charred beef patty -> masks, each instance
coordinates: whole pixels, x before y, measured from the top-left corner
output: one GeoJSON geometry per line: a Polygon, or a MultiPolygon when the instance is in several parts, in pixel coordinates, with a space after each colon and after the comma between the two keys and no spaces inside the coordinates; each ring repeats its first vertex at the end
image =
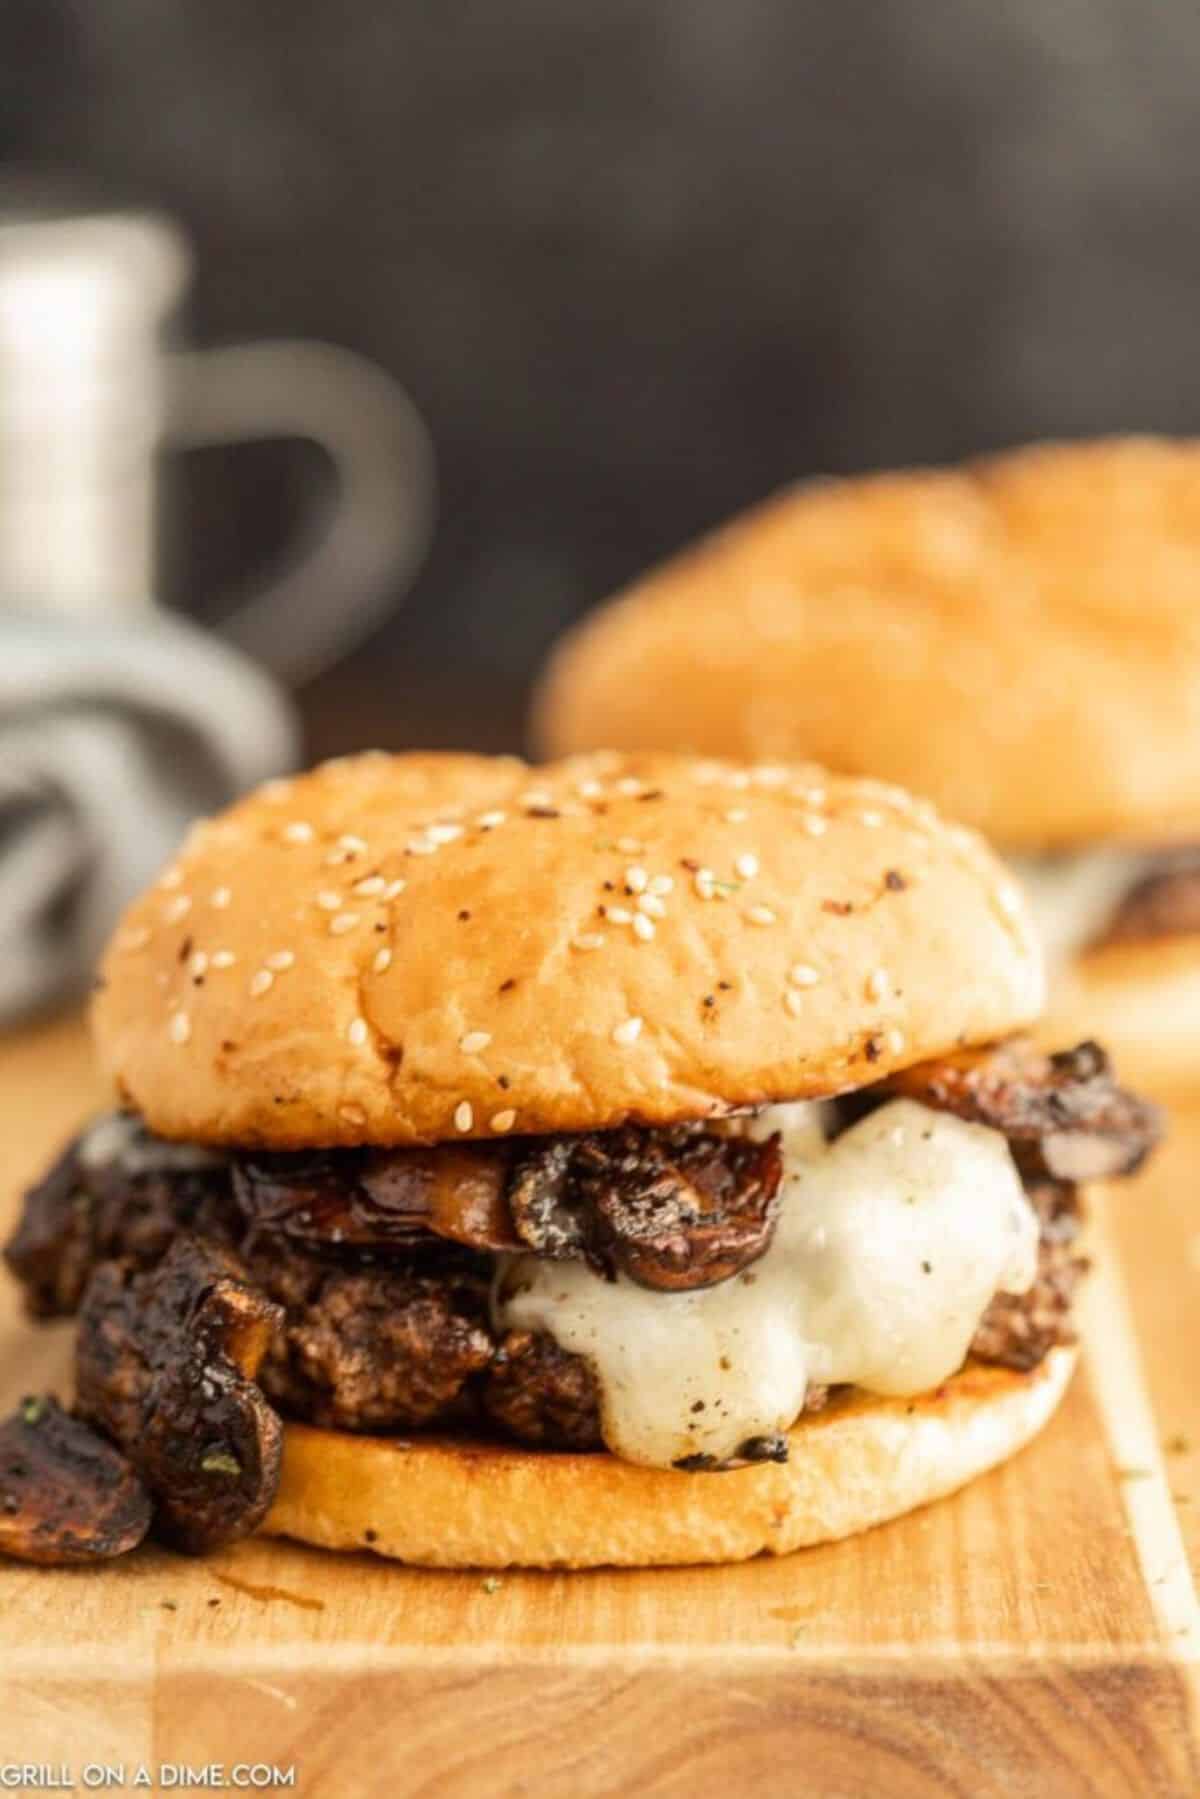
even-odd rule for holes
{"type": "MultiPolygon", "coordinates": [[[[193,1550],[233,1539],[254,1526],[269,1503],[278,1469],[279,1413],[345,1431],[390,1431],[482,1422],[531,1445],[576,1451],[602,1447],[598,1388],[589,1364],[545,1336],[518,1330],[496,1337],[487,1300],[496,1253],[585,1258],[603,1279],[617,1274],[670,1293],[715,1284],[746,1268],[772,1241],[783,1165],[778,1135],[756,1141],[737,1127],[639,1130],[426,1149],[229,1157],[160,1142],[127,1117],[85,1132],[31,1192],[6,1255],[37,1315],[80,1309],[77,1412],[120,1448],[155,1501],[160,1531],[193,1550]]],[[[1158,1114],[1114,1084],[1104,1054],[1090,1043],[1048,1058],[1020,1040],[924,1065],[838,1103],[832,1128],[901,1093],[1006,1135],[1041,1223],[1038,1279],[1026,1295],[996,1294],[970,1346],[975,1357],[1028,1371],[1056,1344],[1071,1340],[1070,1295],[1086,1264],[1072,1250],[1078,1226],[1075,1179],[1135,1169],[1159,1134],[1158,1114]]],[[[747,1443],[739,1460],[786,1455],[786,1439],[747,1443]]],[[[825,1404],[825,1389],[811,1386],[804,1409],[825,1404]]]]}
{"type": "Polygon", "coordinates": [[[283,1311],[283,1320],[258,1375],[260,1386],[283,1413],[321,1426],[348,1431],[383,1432],[416,1428],[470,1413],[469,1383],[489,1366],[496,1348],[488,1321],[489,1267],[481,1261],[434,1253],[419,1261],[410,1257],[363,1264],[336,1262],[310,1250],[258,1239],[244,1252],[249,1276],[283,1311]]]}

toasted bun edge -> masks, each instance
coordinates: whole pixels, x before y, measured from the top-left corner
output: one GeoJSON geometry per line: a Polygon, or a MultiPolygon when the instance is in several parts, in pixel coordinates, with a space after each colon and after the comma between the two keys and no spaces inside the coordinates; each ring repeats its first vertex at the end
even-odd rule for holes
{"type": "Polygon", "coordinates": [[[263,1530],[333,1550],[371,1550],[380,1556],[420,1566],[463,1569],[632,1567],[735,1562],[763,1553],[780,1554],[858,1533],[952,1492],[1017,1452],[1042,1429],[1062,1398],[1076,1363],[1077,1349],[1059,1346],[1030,1374],[971,1363],[935,1392],[909,1401],[854,1394],[792,1428],[790,1461],[718,1474],[689,1474],[634,1466],[607,1454],[556,1454],[491,1443],[361,1437],[292,1424],[286,1429],[281,1485],[263,1530]]]}

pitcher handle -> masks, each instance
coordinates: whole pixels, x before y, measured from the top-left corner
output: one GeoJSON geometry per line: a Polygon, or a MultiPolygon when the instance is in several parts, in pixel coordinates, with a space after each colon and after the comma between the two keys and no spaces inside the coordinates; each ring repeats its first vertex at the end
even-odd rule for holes
{"type": "Polygon", "coordinates": [[[298,561],[239,606],[222,626],[224,635],[293,686],[315,677],[366,637],[414,581],[430,543],[435,507],[435,459],[426,425],[405,390],[381,368],[347,349],[316,341],[280,340],[172,353],[168,358],[168,442],[181,448],[270,439],[310,440],[324,449],[333,464],[338,487],[298,561]]]}

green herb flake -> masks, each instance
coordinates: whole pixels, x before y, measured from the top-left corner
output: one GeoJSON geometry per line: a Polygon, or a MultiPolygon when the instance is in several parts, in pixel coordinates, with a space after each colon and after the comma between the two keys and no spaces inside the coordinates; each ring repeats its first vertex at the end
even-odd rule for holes
{"type": "Polygon", "coordinates": [[[1124,1481],[1133,1481],[1153,1478],[1153,1470],[1146,1467],[1122,1467],[1117,1470],[1118,1478],[1124,1481]]]}
{"type": "Polygon", "coordinates": [[[21,1403],[21,1416],[24,1423],[29,1426],[36,1426],[41,1422],[46,1412],[46,1403],[44,1399],[37,1397],[27,1397],[21,1403]]]}
{"type": "Polygon", "coordinates": [[[503,1584],[502,1580],[498,1576],[490,1575],[481,1580],[481,1590],[486,1594],[491,1595],[499,1591],[503,1584]]]}
{"type": "Polygon", "coordinates": [[[208,1452],[201,1460],[200,1467],[205,1473],[221,1473],[236,1479],[242,1472],[240,1462],[230,1453],[223,1450],[208,1452]]]}

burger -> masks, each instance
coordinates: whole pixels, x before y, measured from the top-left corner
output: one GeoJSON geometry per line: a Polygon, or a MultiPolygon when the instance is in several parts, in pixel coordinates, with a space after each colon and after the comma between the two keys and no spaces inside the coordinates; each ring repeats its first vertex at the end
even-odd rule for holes
{"type": "Polygon", "coordinates": [[[949,1492],[1019,1449],[1054,1412],[1075,1363],[1070,1296],[1080,1274],[1078,1182],[1133,1172],[1158,1132],[1154,1110],[1118,1086],[1094,1043],[1047,1056],[1022,1036],[1042,1004],[1041,962],[1018,890],[977,838],[899,791],[805,765],[752,767],[658,755],[581,757],[534,769],[516,760],[427,755],[354,757],[267,787],[200,827],[119,927],[100,972],[93,1031],[121,1109],[89,1125],[30,1194],[6,1257],[36,1316],[77,1315],[73,1405],[33,1395],[0,1434],[9,1450],[0,1547],[35,1560],[90,1559],[129,1548],[148,1529],[193,1552],[261,1531],[425,1565],[480,1567],[722,1562],[853,1534],[949,1492]]]}
{"type": "Polygon", "coordinates": [[[553,657],[536,702],[535,731],[545,751],[673,748],[766,761],[812,756],[845,773],[872,773],[920,792],[990,837],[1025,884],[1051,965],[1051,1031],[1098,1030],[1140,1077],[1170,1087],[1194,1083],[1200,1062],[1200,447],[1193,443],[1136,439],[1030,448],[957,469],[804,484],[785,492],[655,571],[571,633],[553,657]]]}

